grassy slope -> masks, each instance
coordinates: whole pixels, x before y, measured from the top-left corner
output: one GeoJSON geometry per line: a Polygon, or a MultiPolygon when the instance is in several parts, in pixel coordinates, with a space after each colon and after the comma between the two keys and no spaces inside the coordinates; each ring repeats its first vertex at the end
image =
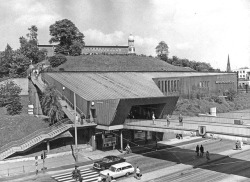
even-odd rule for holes
{"type": "Polygon", "coordinates": [[[241,93],[237,95],[233,102],[227,101],[225,99],[221,99],[224,101],[220,104],[212,101],[210,101],[207,99],[200,99],[202,100],[196,99],[189,100],[187,99],[179,99],[175,110],[173,114],[176,115],[180,113],[182,113],[184,115],[190,116],[194,116],[200,113],[208,113],[211,107],[216,107],[216,109],[218,113],[222,113],[231,111],[238,110],[246,109],[250,108],[250,93],[241,93]]]}
{"type": "Polygon", "coordinates": [[[24,106],[21,114],[13,116],[7,115],[6,109],[4,107],[0,108],[0,117],[1,115],[0,122],[0,147],[12,141],[14,141],[22,138],[35,131],[48,126],[48,123],[45,123],[42,119],[31,116],[27,114],[28,108],[28,97],[22,97],[22,105],[24,106]]]}
{"type": "Polygon", "coordinates": [[[66,71],[166,71],[164,70],[171,71],[192,71],[189,69],[172,65],[158,59],[150,57],[137,56],[133,55],[82,55],[80,56],[68,56],[67,58],[67,62],[66,62],[55,69],[58,70],[62,68],[66,71]]]}

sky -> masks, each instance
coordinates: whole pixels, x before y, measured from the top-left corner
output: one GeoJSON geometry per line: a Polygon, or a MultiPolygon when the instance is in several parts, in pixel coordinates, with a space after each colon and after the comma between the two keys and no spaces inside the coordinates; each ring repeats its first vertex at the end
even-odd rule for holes
{"type": "Polygon", "coordinates": [[[128,36],[132,33],[134,36],[136,53],[156,56],[155,48],[160,41],[165,41],[169,47],[169,57],[176,56],[180,58],[185,58],[194,61],[210,63],[213,68],[218,68],[223,71],[226,70],[228,54],[230,58],[231,69],[235,69],[243,67],[250,67],[250,0],[7,0],[0,0],[0,17],[1,21],[0,28],[0,33],[2,36],[0,42],[0,51],[4,50],[8,43],[14,50],[20,47],[19,41],[19,37],[24,36],[28,33],[28,28],[32,25],[38,26],[38,38],[39,44],[49,44],[49,26],[62,19],[70,19],[85,36],[84,40],[86,45],[128,45],[128,36]]]}

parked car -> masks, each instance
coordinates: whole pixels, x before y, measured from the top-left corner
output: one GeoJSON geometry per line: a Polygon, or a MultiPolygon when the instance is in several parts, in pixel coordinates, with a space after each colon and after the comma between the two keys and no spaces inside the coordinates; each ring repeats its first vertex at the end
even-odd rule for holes
{"type": "Polygon", "coordinates": [[[111,176],[112,179],[119,178],[117,177],[127,176],[133,173],[134,173],[135,168],[134,170],[134,168],[130,163],[126,162],[124,162],[117,164],[113,165],[108,169],[100,172],[100,173],[102,177],[102,178],[106,178],[106,177],[108,173],[110,177],[111,176]]]}
{"type": "Polygon", "coordinates": [[[107,169],[112,165],[116,164],[127,161],[123,158],[116,156],[107,156],[105,157],[99,161],[96,161],[93,165],[93,167],[94,169],[103,170],[107,169]]]}

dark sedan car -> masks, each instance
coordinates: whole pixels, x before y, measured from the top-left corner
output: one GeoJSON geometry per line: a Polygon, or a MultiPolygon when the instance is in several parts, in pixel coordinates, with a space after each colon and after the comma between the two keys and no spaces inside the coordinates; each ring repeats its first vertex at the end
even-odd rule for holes
{"type": "Polygon", "coordinates": [[[107,169],[112,165],[123,162],[127,161],[125,159],[117,156],[107,156],[105,157],[99,161],[96,161],[93,166],[94,169],[102,170],[107,169]]]}

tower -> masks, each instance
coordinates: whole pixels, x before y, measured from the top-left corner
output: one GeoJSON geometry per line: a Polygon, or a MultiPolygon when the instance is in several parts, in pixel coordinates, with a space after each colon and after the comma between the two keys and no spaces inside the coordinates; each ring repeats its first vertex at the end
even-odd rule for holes
{"type": "Polygon", "coordinates": [[[231,72],[230,62],[229,55],[228,56],[227,69],[226,71],[229,72],[231,72]]]}
{"type": "Polygon", "coordinates": [[[134,38],[132,34],[130,34],[128,38],[128,54],[135,54],[134,40],[134,38]]]}

